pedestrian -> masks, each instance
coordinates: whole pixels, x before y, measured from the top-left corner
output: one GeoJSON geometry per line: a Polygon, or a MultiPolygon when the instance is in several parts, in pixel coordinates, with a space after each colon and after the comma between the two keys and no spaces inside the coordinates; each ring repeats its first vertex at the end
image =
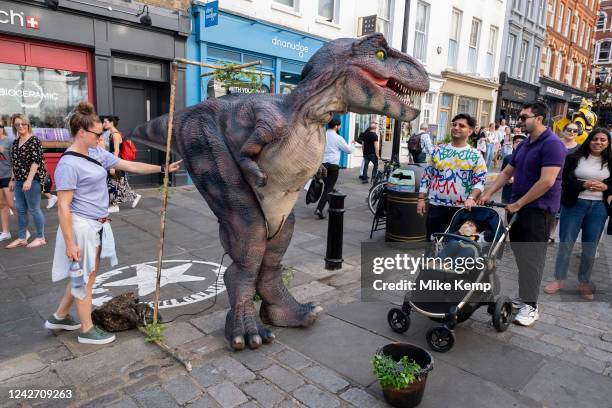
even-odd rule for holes
{"type": "Polygon", "coordinates": [[[476,125],[474,129],[474,132],[470,135],[469,139],[469,143],[472,147],[477,148],[481,127],[480,125],[476,125]]]}
{"type": "MultiPolygon", "coordinates": [[[[151,174],[165,171],[163,166],[127,161],[121,159],[97,146],[103,130],[101,121],[88,102],[80,102],[67,122],[74,141],[60,159],[55,172],[55,179],[59,198],[58,211],[60,225],[57,234],[52,270],[52,280],[55,282],[69,277],[69,271],[73,262],[77,262],[83,273],[84,293],[72,292],[72,282],[67,283],[63,296],[56,310],[46,321],[44,325],[47,329],[81,330],[77,339],[79,343],[94,344],[106,344],[115,340],[115,336],[93,325],[91,318],[92,290],[101,258],[110,258],[113,266],[117,264],[114,240],[108,217],[108,205],[109,199],[106,189],[106,180],[107,170],[114,168],[141,174],[151,174]],[[76,309],[80,322],[76,321],[69,313],[72,303],[76,302],[76,309]]],[[[170,164],[168,171],[173,172],[179,170],[180,162],[170,164]]]]}
{"type": "Polygon", "coordinates": [[[560,242],[555,265],[554,280],[544,287],[544,292],[554,294],[562,288],[567,275],[571,252],[579,233],[581,233],[582,251],[578,273],[579,289],[580,295],[587,300],[593,300],[594,296],[590,280],[597,246],[603,231],[608,214],[608,208],[612,200],[612,177],[612,163],[611,159],[612,153],[610,134],[605,128],[596,128],[590,132],[584,143],[575,151],[567,156],[563,170],[562,185],[560,227],[560,242]]]}
{"type": "Polygon", "coordinates": [[[537,303],[543,270],[545,263],[549,230],[555,214],[559,209],[561,189],[561,173],[566,155],[566,149],[561,141],[544,123],[547,113],[547,106],[541,102],[524,104],[518,119],[521,127],[529,136],[514,152],[509,163],[482,196],[481,203],[491,200],[493,194],[503,187],[513,177],[512,196],[510,202],[506,208],[509,216],[517,213],[517,217],[510,231],[510,239],[519,272],[519,297],[520,309],[515,318],[516,323],[525,326],[533,325],[539,318],[539,308],[537,303]]]}
{"type": "Polygon", "coordinates": [[[46,209],[50,209],[54,207],[57,202],[57,196],[51,194],[52,184],[52,180],[49,174],[47,172],[44,182],[42,186],[43,192],[42,190],[42,194],[47,200],[47,202],[46,209]]]}
{"type": "Polygon", "coordinates": [[[512,129],[508,126],[505,127],[505,128],[502,147],[502,153],[501,151],[502,158],[502,162],[504,161],[506,157],[512,154],[514,141],[512,134],[512,129]]]}
{"type": "Polygon", "coordinates": [[[493,122],[491,122],[485,134],[486,136],[486,147],[485,162],[488,170],[490,170],[492,167],[495,144],[497,141],[497,135],[496,124],[493,122]]]}
{"type": "MultiPolygon", "coordinates": [[[[131,207],[135,208],[141,199],[141,195],[132,190],[129,184],[127,175],[123,171],[119,170],[111,169],[108,179],[108,189],[110,196],[110,202],[109,213],[119,212],[119,204],[127,202],[132,202],[131,207]]],[[[123,134],[116,129],[119,119],[117,116],[106,116],[103,120],[103,129],[110,132],[109,141],[109,152],[120,158],[125,159],[121,157],[121,147],[124,142],[123,134]]]]}
{"type": "Polygon", "coordinates": [[[408,149],[413,159],[413,163],[422,164],[427,162],[428,157],[430,157],[432,152],[433,148],[430,135],[428,133],[429,125],[426,123],[422,123],[420,126],[420,130],[418,133],[411,135],[408,141],[408,149]]]}
{"type": "Polygon", "coordinates": [[[477,150],[481,153],[482,157],[486,160],[486,152],[487,148],[486,135],[482,133],[480,133],[477,145],[477,150]]]}
{"type": "Polygon", "coordinates": [[[431,161],[424,171],[422,176],[417,204],[417,213],[422,216],[427,215],[426,225],[428,241],[432,234],[445,231],[455,213],[462,207],[472,209],[484,188],[487,170],[483,157],[479,152],[468,144],[467,139],[473,132],[476,122],[469,114],[458,114],[452,120],[451,134],[452,138],[450,143],[434,146],[431,161]],[[426,197],[430,203],[426,205],[426,197]]]}
{"type": "MultiPolygon", "coordinates": [[[[510,202],[512,193],[513,178],[511,177],[504,186],[502,190],[502,203],[506,204],[510,202]]],[[[513,136],[512,142],[513,140],[512,151],[515,151],[519,144],[526,139],[526,136],[520,134],[513,136]]],[[[500,171],[503,171],[510,161],[511,161],[513,152],[511,153],[505,157],[504,157],[500,171]]]]}
{"type": "MultiPolygon", "coordinates": [[[[328,129],[326,132],[326,143],[323,161],[323,166],[327,169],[327,174],[323,179],[325,187],[317,206],[315,214],[320,220],[325,218],[323,211],[328,201],[328,194],[333,191],[337,180],[339,171],[340,154],[341,150],[348,154],[352,153],[355,149],[354,144],[347,144],[345,140],[337,133],[340,128],[341,122],[336,119],[332,119],[328,124],[328,129]]],[[[368,171],[366,169],[364,173],[368,171]]]]}
{"type": "Polygon", "coordinates": [[[12,177],[8,187],[15,193],[15,201],[18,217],[18,238],[5,247],[9,249],[25,246],[32,248],[46,245],[46,240],[44,236],[44,216],[40,208],[42,187],[46,174],[46,170],[43,158],[43,150],[41,141],[32,134],[32,128],[28,117],[22,114],[13,114],[12,119],[13,134],[17,136],[12,145],[11,152],[12,177]],[[36,238],[28,244],[29,234],[27,230],[28,222],[28,212],[33,216],[36,230],[36,238]]]}
{"type": "Polygon", "coordinates": [[[378,169],[379,149],[379,137],[377,132],[378,128],[378,122],[371,122],[368,130],[361,136],[361,143],[363,147],[363,161],[361,171],[360,178],[364,184],[368,183],[368,171],[369,163],[371,162],[373,166],[372,173],[372,179],[376,177],[378,169]]]}
{"type": "Polygon", "coordinates": [[[0,236],[0,241],[11,240],[10,225],[10,215],[16,213],[16,209],[14,206],[13,194],[9,187],[12,172],[11,163],[11,150],[14,139],[8,136],[4,128],[5,124],[3,120],[0,120],[0,225],[2,229],[0,236]]]}
{"type": "MultiPolygon", "coordinates": [[[[568,155],[574,153],[580,146],[575,139],[579,132],[578,124],[570,122],[564,126],[562,133],[562,142],[564,143],[568,155]]],[[[552,224],[549,233],[549,238],[548,243],[555,243],[555,234],[560,217],[560,212],[555,213],[555,218],[552,224]]]]}

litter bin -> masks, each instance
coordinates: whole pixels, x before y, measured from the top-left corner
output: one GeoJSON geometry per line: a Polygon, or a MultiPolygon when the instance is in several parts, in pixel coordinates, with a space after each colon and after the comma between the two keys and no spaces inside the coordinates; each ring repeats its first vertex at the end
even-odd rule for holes
{"type": "Polygon", "coordinates": [[[387,186],[386,230],[385,239],[388,242],[425,242],[427,239],[425,218],[418,215],[416,211],[418,199],[420,182],[423,170],[419,165],[413,164],[395,170],[390,177],[387,186]]]}

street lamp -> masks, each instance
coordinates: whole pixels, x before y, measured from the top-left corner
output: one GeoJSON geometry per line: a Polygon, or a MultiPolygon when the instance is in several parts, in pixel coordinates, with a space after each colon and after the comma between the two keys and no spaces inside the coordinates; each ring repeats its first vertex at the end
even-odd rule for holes
{"type": "Polygon", "coordinates": [[[598,107],[597,110],[597,117],[598,123],[600,120],[600,110],[602,101],[601,100],[602,90],[606,80],[609,74],[608,70],[604,67],[601,67],[601,68],[597,73],[598,78],[600,82],[597,94],[598,107]]]}

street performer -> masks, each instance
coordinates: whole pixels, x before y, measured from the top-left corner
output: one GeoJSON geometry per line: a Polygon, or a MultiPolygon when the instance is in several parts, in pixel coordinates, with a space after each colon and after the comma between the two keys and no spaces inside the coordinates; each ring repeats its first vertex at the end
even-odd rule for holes
{"type": "MultiPolygon", "coordinates": [[[[72,262],[77,261],[83,273],[84,287],[84,298],[74,297],[72,291],[72,282],[68,282],[63,296],[55,313],[50,316],[45,323],[47,329],[82,330],[77,339],[79,343],[94,344],[106,344],[115,340],[115,335],[107,332],[93,325],[91,317],[92,289],[99,266],[100,258],[110,258],[112,267],[118,263],[113,236],[108,217],[108,209],[109,199],[106,186],[107,170],[115,169],[142,174],[151,174],[165,171],[164,166],[135,162],[125,161],[99,147],[98,142],[103,133],[101,120],[94,111],[93,106],[87,102],[80,102],[68,120],[68,126],[74,141],[62,156],[56,168],[55,178],[58,194],[58,211],[60,228],[57,233],[52,273],[52,282],[68,278],[72,262]],[[80,322],[74,320],[69,311],[74,300],[76,304],[76,309],[80,322]]],[[[168,170],[175,173],[180,167],[180,162],[171,163],[168,170]]]]}

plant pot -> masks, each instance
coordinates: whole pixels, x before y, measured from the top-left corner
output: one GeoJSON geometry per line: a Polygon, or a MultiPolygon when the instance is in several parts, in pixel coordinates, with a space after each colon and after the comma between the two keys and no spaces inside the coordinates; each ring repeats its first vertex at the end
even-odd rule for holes
{"type": "Polygon", "coordinates": [[[419,364],[421,368],[420,372],[416,376],[416,380],[412,384],[405,388],[397,390],[389,388],[383,390],[385,400],[391,405],[398,408],[410,408],[418,406],[422,400],[425,389],[428,374],[433,368],[433,358],[429,352],[418,346],[406,343],[392,343],[382,347],[381,352],[383,355],[391,357],[394,361],[399,361],[403,356],[407,356],[419,364]]]}

